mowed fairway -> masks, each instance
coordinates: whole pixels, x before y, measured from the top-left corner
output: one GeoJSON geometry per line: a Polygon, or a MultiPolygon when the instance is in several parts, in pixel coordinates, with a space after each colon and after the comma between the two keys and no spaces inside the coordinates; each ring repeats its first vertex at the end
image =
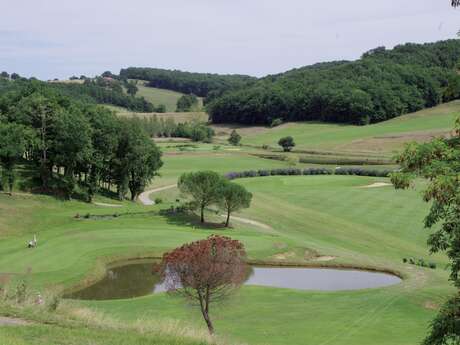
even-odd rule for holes
{"type": "Polygon", "coordinates": [[[320,123],[288,123],[272,129],[256,127],[243,127],[240,131],[243,137],[243,144],[260,146],[265,145],[276,147],[279,138],[289,135],[294,137],[297,150],[308,150],[329,151],[359,154],[384,154],[391,155],[394,151],[402,148],[405,142],[412,141],[426,141],[432,138],[450,133],[455,121],[460,116],[460,101],[454,101],[430,109],[426,109],[416,113],[402,116],[381,123],[365,126],[357,126],[320,123]]]}
{"type": "MultiPolygon", "coordinates": [[[[396,344],[406,345],[419,343],[426,333],[429,322],[436,313],[436,307],[453,291],[447,282],[446,259],[441,255],[429,258],[425,242],[429,232],[422,230],[422,221],[428,206],[421,201],[419,190],[396,191],[391,187],[361,188],[376,182],[388,182],[380,178],[345,176],[293,176],[289,177],[268,177],[236,180],[254,194],[253,207],[239,215],[271,225],[272,230],[233,221],[234,228],[218,233],[240,239],[246,246],[251,260],[310,265],[336,265],[388,269],[400,272],[405,278],[403,283],[387,288],[337,292],[315,292],[257,287],[245,287],[229,301],[212,310],[218,334],[237,341],[251,344],[338,345],[396,344]],[[422,257],[439,265],[435,271],[402,263],[402,257],[422,257]],[[319,262],[310,256],[313,251],[319,255],[336,257],[333,261],[319,262]]],[[[87,278],[95,277],[103,271],[102,262],[123,257],[158,256],[165,251],[183,243],[208,236],[212,231],[195,227],[179,218],[160,216],[156,212],[170,204],[147,207],[125,202],[115,211],[123,216],[112,218],[115,209],[94,206],[75,201],[63,203],[44,196],[16,196],[12,198],[0,194],[0,213],[3,238],[0,242],[0,272],[17,273],[32,271],[30,279],[39,290],[45,285],[56,284],[69,287],[87,278]],[[25,242],[36,231],[39,235],[40,246],[34,250],[25,249],[25,242]],[[74,219],[76,213],[89,213],[110,216],[97,219],[74,219]],[[5,205],[11,205],[19,212],[12,216],[5,205]],[[17,236],[8,235],[8,229],[17,226],[17,236]],[[14,223],[20,213],[21,223],[14,223]]],[[[179,319],[202,328],[203,323],[197,310],[184,304],[181,300],[160,294],[129,300],[77,303],[99,310],[122,320],[153,319],[179,319]]],[[[221,170],[231,167],[231,163],[218,163],[217,157],[212,156],[201,164],[221,170]]],[[[176,174],[175,162],[165,159],[165,178],[176,174]]],[[[195,159],[184,156],[181,167],[198,168],[195,159]]],[[[250,164],[233,157],[233,166],[250,164]]]]}
{"type": "MultiPolygon", "coordinates": [[[[428,257],[425,243],[428,233],[423,231],[421,223],[428,206],[420,202],[418,191],[400,192],[389,187],[366,189],[360,187],[382,180],[374,178],[327,176],[309,177],[273,177],[238,180],[255,194],[254,206],[244,216],[270,224],[275,231],[267,233],[264,229],[258,229],[257,238],[272,238],[276,254],[263,257],[270,261],[282,254],[288,258],[280,262],[319,264],[306,257],[306,252],[314,250],[323,255],[337,256],[337,260],[327,263],[371,267],[390,268],[401,272],[407,278],[402,284],[388,288],[346,292],[323,293],[252,287],[243,287],[240,293],[215,311],[218,332],[252,344],[406,344],[416,344],[422,339],[435,312],[430,306],[439,304],[452,291],[447,284],[447,272],[442,268],[446,262],[443,256],[428,257]],[[436,271],[403,264],[401,259],[406,256],[423,257],[437,262],[439,267],[436,271]]],[[[89,302],[85,304],[127,320],[135,319],[140,316],[191,319],[199,326],[202,322],[197,311],[182,304],[181,300],[160,295],[124,301],[89,302]]],[[[237,238],[241,236],[238,226],[230,234],[237,238]]]]}

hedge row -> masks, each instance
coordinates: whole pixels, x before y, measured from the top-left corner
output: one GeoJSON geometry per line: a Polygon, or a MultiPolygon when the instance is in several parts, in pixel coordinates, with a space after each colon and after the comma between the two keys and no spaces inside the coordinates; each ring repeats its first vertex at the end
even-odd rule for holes
{"type": "Polygon", "coordinates": [[[383,177],[387,177],[393,170],[383,170],[359,168],[338,168],[334,169],[326,168],[307,168],[303,169],[295,168],[280,168],[276,169],[268,169],[252,170],[237,172],[229,172],[224,176],[230,180],[244,178],[256,177],[273,176],[316,175],[349,175],[362,176],[383,177]]]}

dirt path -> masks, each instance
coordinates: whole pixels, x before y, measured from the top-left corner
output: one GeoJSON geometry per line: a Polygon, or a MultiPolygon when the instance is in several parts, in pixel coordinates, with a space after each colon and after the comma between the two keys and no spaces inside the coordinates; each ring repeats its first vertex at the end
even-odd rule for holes
{"type": "MultiPolygon", "coordinates": [[[[231,216],[230,220],[234,220],[243,223],[256,226],[267,230],[272,230],[274,229],[270,226],[266,224],[253,220],[245,218],[233,216],[231,216]]],[[[224,215],[221,215],[221,216],[226,218],[228,216],[224,215]]]]}
{"type": "Polygon", "coordinates": [[[154,201],[150,199],[150,195],[154,193],[170,189],[176,188],[178,186],[175,184],[173,185],[169,185],[157,188],[150,190],[144,192],[139,195],[139,201],[144,205],[154,205],[155,203],[154,201]]]}
{"type": "Polygon", "coordinates": [[[15,318],[5,317],[0,316],[0,326],[22,326],[30,324],[30,323],[24,320],[15,318]]]}
{"type": "Polygon", "coordinates": [[[106,207],[114,207],[119,208],[117,207],[122,207],[122,205],[114,204],[105,203],[97,202],[93,202],[94,205],[106,207]]]}

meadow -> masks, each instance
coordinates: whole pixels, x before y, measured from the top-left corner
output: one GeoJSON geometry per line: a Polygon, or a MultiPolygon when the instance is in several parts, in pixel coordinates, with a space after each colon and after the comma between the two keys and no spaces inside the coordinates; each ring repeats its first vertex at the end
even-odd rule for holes
{"type": "Polygon", "coordinates": [[[455,101],[399,117],[380,123],[364,126],[333,124],[313,122],[287,123],[274,128],[216,125],[216,131],[221,133],[222,137],[228,134],[230,130],[235,129],[243,136],[242,144],[261,147],[265,144],[276,149],[278,139],[289,135],[294,137],[296,144],[295,151],[302,151],[322,153],[332,153],[350,155],[390,157],[403,147],[404,143],[411,141],[427,141],[435,137],[448,135],[451,131],[456,120],[460,114],[460,101],[455,101]]]}
{"type": "MultiPolygon", "coordinates": [[[[179,92],[145,86],[146,82],[141,80],[137,80],[138,91],[136,95],[138,97],[143,97],[155,105],[159,105],[161,104],[165,105],[167,112],[175,112],[176,108],[177,102],[183,94],[179,92]]],[[[203,101],[202,98],[199,98],[199,103],[200,109],[203,105],[203,101]]]]}

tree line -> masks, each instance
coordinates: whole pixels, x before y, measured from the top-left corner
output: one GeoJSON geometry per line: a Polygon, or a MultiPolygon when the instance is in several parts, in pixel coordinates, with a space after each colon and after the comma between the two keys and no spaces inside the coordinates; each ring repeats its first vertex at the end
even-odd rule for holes
{"type": "Polygon", "coordinates": [[[204,97],[211,99],[220,95],[229,90],[238,89],[255,82],[257,78],[244,75],[224,75],[205,73],[199,73],[185,72],[177,70],[171,70],[152,68],[145,68],[129,67],[120,71],[120,79],[138,79],[148,81],[148,86],[171,90],[187,94],[193,94],[200,97],[204,97]]]}
{"type": "Polygon", "coordinates": [[[103,104],[109,104],[122,107],[135,112],[165,112],[164,104],[156,106],[142,97],[135,97],[137,90],[137,86],[131,83],[115,80],[117,79],[106,79],[102,77],[98,77],[94,79],[85,79],[83,83],[50,83],[51,86],[57,89],[61,92],[73,98],[77,98],[87,102],[103,104]],[[126,87],[127,93],[123,92],[123,86],[126,87]]]}
{"type": "Polygon", "coordinates": [[[188,138],[196,142],[203,142],[210,143],[215,134],[214,130],[204,122],[195,120],[188,122],[180,123],[176,123],[171,117],[164,119],[155,115],[151,116],[132,118],[132,121],[137,122],[146,132],[151,138],[159,137],[170,138],[188,138]]]}
{"type": "Polygon", "coordinates": [[[398,46],[391,50],[380,47],[363,54],[362,58],[354,62],[342,61],[323,63],[292,70],[285,73],[265,77],[243,88],[225,93],[208,104],[208,110],[213,123],[271,124],[276,119],[287,121],[304,121],[315,120],[344,123],[363,124],[380,122],[406,113],[416,111],[458,98],[460,94],[460,77],[457,72],[460,55],[460,43],[457,39],[428,44],[407,44],[398,46]]]}
{"type": "Polygon", "coordinates": [[[48,83],[33,80],[21,82],[3,90],[0,96],[0,161],[2,174],[3,188],[12,191],[18,164],[24,163],[32,170],[35,182],[32,187],[44,192],[60,193],[67,199],[78,193],[90,201],[100,189],[116,190],[119,200],[125,199],[129,194],[131,199],[135,200],[149,182],[157,173],[162,164],[160,151],[139,123],[128,119],[118,119],[110,109],[70,98],[48,83]]]}

